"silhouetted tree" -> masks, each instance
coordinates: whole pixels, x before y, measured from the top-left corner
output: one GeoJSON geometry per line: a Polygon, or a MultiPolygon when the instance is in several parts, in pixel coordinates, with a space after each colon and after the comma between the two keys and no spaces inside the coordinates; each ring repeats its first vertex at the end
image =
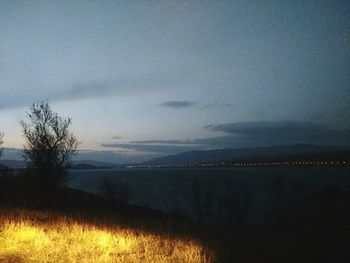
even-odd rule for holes
{"type": "MultiPolygon", "coordinates": [[[[10,170],[7,166],[0,164],[0,201],[2,200],[4,196],[8,193],[11,188],[9,186],[9,181],[12,179],[8,176],[10,175],[10,170]]],[[[0,158],[1,156],[3,151],[3,147],[2,146],[4,142],[3,140],[4,136],[4,134],[0,132],[0,158]]]]}
{"type": "Polygon", "coordinates": [[[3,147],[2,146],[4,141],[3,140],[4,135],[1,131],[0,133],[0,158],[1,156],[3,151],[3,147]]]}
{"type": "MultiPolygon", "coordinates": [[[[0,157],[1,157],[3,149],[2,147],[3,143],[3,135],[4,137],[3,133],[0,132],[0,157]]],[[[0,163],[0,177],[2,176],[4,169],[4,168],[0,163]]]]}
{"type": "MultiPolygon", "coordinates": [[[[0,177],[6,174],[7,174],[8,168],[4,166],[1,163],[0,166],[0,177]]],[[[0,157],[2,156],[3,148],[2,146],[4,142],[3,139],[4,135],[1,131],[0,134],[0,157]]]]}
{"type": "Polygon", "coordinates": [[[27,121],[22,121],[20,122],[26,142],[23,155],[25,159],[29,163],[29,167],[35,170],[34,173],[41,176],[36,178],[39,183],[49,191],[56,187],[60,184],[64,182],[65,177],[64,172],[72,156],[76,151],[78,144],[77,138],[69,131],[69,127],[71,124],[71,117],[64,118],[53,112],[48,102],[33,103],[27,113],[27,121]]]}

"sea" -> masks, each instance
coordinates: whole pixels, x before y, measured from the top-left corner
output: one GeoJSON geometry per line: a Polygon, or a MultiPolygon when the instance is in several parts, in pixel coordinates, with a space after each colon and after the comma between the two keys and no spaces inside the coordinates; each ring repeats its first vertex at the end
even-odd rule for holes
{"type": "Polygon", "coordinates": [[[112,177],[126,185],[130,192],[128,203],[154,208],[166,212],[176,213],[191,217],[196,217],[193,208],[194,184],[200,185],[203,193],[210,192],[212,196],[211,209],[209,217],[212,221],[220,220],[220,213],[219,200],[223,192],[243,187],[251,193],[251,198],[248,218],[248,222],[261,222],[265,220],[273,202],[273,184],[275,176],[282,176],[289,187],[296,186],[310,192],[320,191],[326,188],[335,187],[343,189],[350,189],[350,167],[324,168],[245,168],[235,168],[218,167],[214,168],[140,168],[118,169],[71,169],[68,174],[67,186],[88,192],[98,194],[102,194],[102,183],[104,177],[112,177]]]}

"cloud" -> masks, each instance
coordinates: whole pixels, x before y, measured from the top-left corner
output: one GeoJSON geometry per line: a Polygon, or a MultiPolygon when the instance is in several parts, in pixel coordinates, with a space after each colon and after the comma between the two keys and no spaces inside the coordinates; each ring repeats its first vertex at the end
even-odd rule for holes
{"type": "Polygon", "coordinates": [[[123,74],[117,77],[96,79],[76,80],[68,81],[61,85],[59,82],[45,86],[33,84],[28,84],[28,86],[21,86],[13,88],[5,89],[0,90],[0,109],[27,106],[34,102],[48,99],[51,101],[65,101],[86,99],[93,98],[100,98],[114,96],[123,96],[152,93],[162,90],[170,90],[181,87],[188,86],[191,81],[189,73],[180,68],[172,67],[165,67],[165,68],[141,73],[129,74],[123,74]]]}
{"type": "Polygon", "coordinates": [[[203,148],[203,147],[199,145],[174,145],[162,144],[142,143],[104,143],[100,145],[107,148],[120,148],[130,150],[136,150],[136,151],[148,153],[153,154],[157,153],[158,154],[174,154],[187,151],[204,149],[203,148]]]}
{"type": "Polygon", "coordinates": [[[97,81],[85,81],[75,82],[69,87],[62,90],[58,90],[50,96],[55,100],[70,100],[75,99],[94,98],[98,98],[110,96],[121,95],[137,94],[159,90],[161,85],[157,83],[162,81],[153,79],[153,73],[151,73],[150,76],[135,76],[132,78],[122,78],[113,80],[97,81]]]}
{"type": "Polygon", "coordinates": [[[308,144],[338,146],[350,146],[350,130],[344,129],[338,129],[318,124],[306,122],[282,121],[264,121],[260,122],[244,122],[217,124],[211,124],[204,127],[206,130],[223,132],[225,135],[205,138],[199,138],[183,140],[176,139],[162,140],[138,140],[121,143],[105,143],[101,144],[103,147],[130,150],[153,154],[174,154],[187,151],[198,150],[204,150],[230,148],[240,148],[285,145],[300,144],[308,144]]]}
{"type": "Polygon", "coordinates": [[[160,107],[164,107],[176,109],[188,107],[190,107],[196,104],[196,102],[194,101],[167,101],[160,104],[159,105],[160,107]]]}
{"type": "Polygon", "coordinates": [[[194,140],[182,140],[174,139],[172,140],[142,140],[130,141],[130,143],[137,144],[151,144],[168,145],[180,145],[197,144],[192,141],[194,140]]]}
{"type": "Polygon", "coordinates": [[[335,145],[349,145],[350,139],[350,130],[346,129],[339,129],[323,125],[307,122],[283,121],[276,121],[272,122],[264,121],[260,121],[256,122],[239,122],[235,123],[213,124],[203,127],[212,131],[220,131],[235,137],[235,140],[243,143],[259,145],[293,144],[298,143],[305,143],[335,145]]]}
{"type": "Polygon", "coordinates": [[[244,122],[228,123],[213,125],[215,124],[208,125],[203,127],[212,131],[220,131],[231,134],[242,134],[246,135],[248,134],[257,135],[266,134],[264,133],[270,134],[271,132],[275,133],[275,132],[279,133],[300,132],[304,132],[302,133],[313,131],[316,129],[322,129],[326,128],[320,125],[306,122],[281,121],[280,121],[259,121],[255,122],[244,122]]]}
{"type": "Polygon", "coordinates": [[[128,151],[132,150],[145,153],[160,154],[174,154],[187,151],[196,150],[203,150],[207,149],[207,145],[211,143],[206,140],[198,139],[179,140],[181,139],[170,139],[168,140],[137,140],[120,143],[110,142],[102,143],[101,146],[107,148],[124,149],[128,151]]]}
{"type": "Polygon", "coordinates": [[[203,106],[203,109],[218,108],[229,108],[233,106],[232,104],[228,103],[209,103],[211,104],[207,104],[203,106]]]}

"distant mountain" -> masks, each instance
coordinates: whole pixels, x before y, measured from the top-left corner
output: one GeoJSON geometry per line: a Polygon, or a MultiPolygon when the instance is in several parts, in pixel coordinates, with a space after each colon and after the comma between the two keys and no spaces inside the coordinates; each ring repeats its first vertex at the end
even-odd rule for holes
{"type": "Polygon", "coordinates": [[[73,161],[71,165],[72,168],[113,168],[117,167],[117,165],[113,163],[105,162],[90,160],[81,160],[77,161],[73,161]]]}
{"type": "Polygon", "coordinates": [[[2,160],[16,160],[23,161],[23,151],[22,149],[10,148],[4,148],[1,156],[2,160]]]}
{"type": "Polygon", "coordinates": [[[234,158],[226,160],[221,161],[230,162],[245,161],[256,162],[267,161],[265,162],[274,161],[330,161],[346,161],[350,160],[350,149],[347,150],[332,150],[328,151],[308,152],[295,153],[277,154],[259,156],[259,155],[255,156],[251,156],[246,158],[234,158]]]}
{"type": "MultiPolygon", "coordinates": [[[[117,165],[112,163],[107,162],[103,162],[91,160],[82,160],[80,161],[73,161],[70,168],[74,168],[79,169],[77,168],[83,169],[102,168],[113,168],[117,167],[117,165]]],[[[3,165],[7,166],[14,169],[18,169],[25,168],[27,164],[25,161],[19,160],[12,160],[7,159],[3,160],[0,160],[0,164],[3,165]]]]}
{"type": "Polygon", "coordinates": [[[27,164],[25,161],[17,160],[10,160],[6,159],[4,160],[0,160],[0,164],[14,169],[18,169],[25,168],[27,164]]]}
{"type": "Polygon", "coordinates": [[[196,164],[205,162],[210,161],[214,161],[235,159],[263,157],[274,156],[279,155],[304,154],[321,153],[334,151],[349,150],[348,148],[319,146],[303,144],[298,144],[294,145],[288,145],[267,147],[249,148],[223,149],[212,150],[202,151],[191,151],[178,154],[153,159],[142,164],[145,165],[177,165],[196,164]]]}
{"type": "MultiPolygon", "coordinates": [[[[138,163],[146,161],[150,159],[149,155],[126,155],[111,151],[87,150],[78,150],[76,155],[72,157],[73,162],[83,162],[86,160],[90,161],[91,160],[99,162],[108,164],[108,166],[113,165],[117,165],[122,166],[129,163],[138,163]]],[[[2,154],[1,159],[5,160],[23,160],[23,150],[14,148],[5,148],[2,154]]],[[[101,166],[105,166],[103,163],[101,166]]],[[[98,166],[101,164],[97,164],[98,166]]]]}

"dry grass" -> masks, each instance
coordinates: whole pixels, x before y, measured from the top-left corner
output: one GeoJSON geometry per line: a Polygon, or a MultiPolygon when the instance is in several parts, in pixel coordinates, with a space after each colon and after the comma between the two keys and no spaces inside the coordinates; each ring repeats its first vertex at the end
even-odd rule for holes
{"type": "Polygon", "coordinates": [[[110,226],[84,223],[64,217],[45,213],[31,212],[29,213],[21,211],[20,213],[3,213],[0,217],[0,262],[92,262],[96,263],[101,262],[209,262],[211,261],[207,253],[198,242],[191,240],[184,240],[167,236],[162,236],[135,230],[122,228],[117,225],[110,226]]]}

